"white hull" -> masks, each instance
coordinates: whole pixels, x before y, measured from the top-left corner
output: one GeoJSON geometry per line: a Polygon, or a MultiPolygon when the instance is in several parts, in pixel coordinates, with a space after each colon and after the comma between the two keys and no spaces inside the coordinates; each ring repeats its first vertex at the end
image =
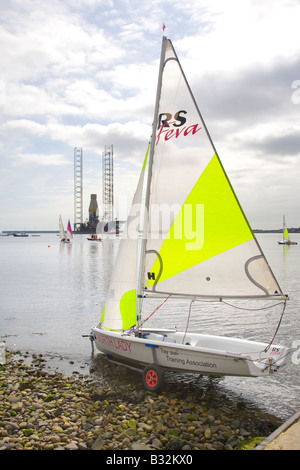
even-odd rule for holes
{"type": "Polygon", "coordinates": [[[222,376],[226,375],[239,376],[263,376],[271,374],[288,363],[291,350],[283,346],[271,345],[267,352],[264,351],[268,344],[239,339],[201,334],[187,334],[173,330],[159,330],[143,331],[142,338],[127,333],[106,330],[95,326],[92,330],[92,337],[95,342],[97,349],[109,357],[122,360],[126,362],[133,363],[138,367],[154,364],[163,369],[169,369],[181,372],[197,373],[204,375],[222,376]]]}

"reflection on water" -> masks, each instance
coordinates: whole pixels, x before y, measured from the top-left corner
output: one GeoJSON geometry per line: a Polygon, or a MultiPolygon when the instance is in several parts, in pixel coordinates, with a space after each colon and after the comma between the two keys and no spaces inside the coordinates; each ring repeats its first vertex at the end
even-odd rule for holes
{"type": "MultiPolygon", "coordinates": [[[[71,244],[61,244],[55,234],[41,234],[41,236],[24,238],[0,237],[1,270],[0,275],[0,340],[5,339],[9,348],[40,352],[49,355],[54,368],[64,368],[86,372],[95,364],[103,381],[115,380],[109,374],[110,367],[106,368],[101,360],[97,362],[92,358],[90,340],[81,336],[90,333],[90,328],[100,320],[108,289],[114,260],[117,252],[118,240],[113,238],[98,242],[88,241],[86,235],[75,235],[71,244]]],[[[275,309],[257,310],[261,305],[251,304],[252,311],[237,310],[237,302],[231,301],[232,306],[218,302],[197,302],[192,305],[189,329],[215,334],[240,337],[268,342],[272,339],[280,318],[282,306],[278,305],[275,309]]],[[[262,407],[276,415],[286,417],[299,410],[299,364],[292,363],[288,368],[268,378],[244,378],[226,377],[214,382],[214,393],[246,400],[262,407]]],[[[278,234],[259,234],[258,240],[281,287],[290,297],[275,343],[290,344],[300,340],[299,310],[300,302],[298,291],[300,274],[300,234],[293,235],[298,246],[281,246],[277,244],[278,234]]],[[[189,302],[169,300],[150,320],[158,327],[172,327],[185,328],[189,310],[189,302]]],[[[173,383],[179,383],[205,390],[209,383],[203,377],[198,383],[189,376],[171,377],[167,379],[173,383]]],[[[154,311],[156,304],[150,301],[145,309],[144,318],[154,311]]],[[[239,306],[249,306],[247,302],[238,302],[239,306]]],[[[136,374],[132,373],[128,380],[135,380],[136,374]]]]}

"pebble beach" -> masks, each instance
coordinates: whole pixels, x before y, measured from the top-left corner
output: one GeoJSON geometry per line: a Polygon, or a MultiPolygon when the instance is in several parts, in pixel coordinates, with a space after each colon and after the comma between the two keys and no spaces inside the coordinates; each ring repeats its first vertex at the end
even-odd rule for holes
{"type": "Polygon", "coordinates": [[[0,365],[0,450],[96,450],[117,451],[121,450],[176,451],[220,450],[241,450],[252,449],[277,428],[282,422],[279,418],[262,416],[259,412],[251,412],[224,405],[216,406],[213,401],[213,397],[203,396],[197,392],[189,391],[188,396],[182,387],[168,387],[159,394],[151,393],[130,383],[114,383],[110,386],[94,381],[91,374],[84,375],[75,371],[68,376],[61,372],[45,370],[46,359],[41,355],[31,355],[17,351],[6,351],[6,359],[4,364],[0,365]]]}

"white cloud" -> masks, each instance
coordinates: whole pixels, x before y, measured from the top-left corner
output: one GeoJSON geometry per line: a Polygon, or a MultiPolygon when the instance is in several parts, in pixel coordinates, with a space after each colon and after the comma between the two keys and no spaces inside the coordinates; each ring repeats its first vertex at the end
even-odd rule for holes
{"type": "Polygon", "coordinates": [[[28,165],[32,167],[39,165],[44,166],[59,166],[71,163],[66,160],[63,155],[59,155],[51,154],[53,155],[45,154],[28,154],[21,152],[17,157],[17,163],[14,163],[13,166],[28,165]]]}
{"type": "MultiPolygon", "coordinates": [[[[0,61],[0,132],[1,144],[0,171],[5,174],[1,187],[3,197],[13,201],[12,193],[26,184],[32,207],[37,187],[44,196],[40,199],[35,211],[28,211],[28,217],[35,217],[47,199],[53,201],[64,197],[71,209],[73,202],[73,148],[78,145],[84,149],[84,185],[87,201],[91,192],[96,192],[101,200],[101,156],[105,145],[113,143],[115,151],[115,186],[120,196],[131,197],[151,131],[163,22],[168,26],[165,33],[171,38],[224,164],[254,221],[263,220],[267,226],[274,226],[276,213],[270,218],[266,207],[264,218],[254,214],[257,206],[246,192],[247,187],[257,194],[262,191],[274,196],[280,217],[286,203],[279,195],[278,190],[292,193],[293,202],[299,199],[297,175],[299,125],[298,120],[299,106],[292,102],[292,83],[297,79],[300,50],[298,32],[300,6],[297,0],[246,0],[239,2],[232,0],[171,1],[103,0],[54,0],[50,1],[8,0],[0,5],[0,39],[2,46],[0,61]],[[275,193],[270,185],[262,190],[264,175],[268,175],[268,182],[274,181],[275,193]],[[285,176],[279,180],[284,168],[285,176]],[[294,183],[291,190],[288,181],[294,183]]],[[[20,211],[27,213],[26,201],[20,211]]],[[[56,228],[56,216],[53,224],[48,228],[56,228]]]]}

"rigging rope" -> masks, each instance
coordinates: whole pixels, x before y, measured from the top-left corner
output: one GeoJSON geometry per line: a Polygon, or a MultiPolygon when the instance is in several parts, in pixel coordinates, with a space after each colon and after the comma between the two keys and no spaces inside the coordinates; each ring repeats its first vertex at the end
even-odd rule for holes
{"type": "Polygon", "coordinates": [[[162,305],[171,297],[171,294],[170,294],[153,312],[140,324],[138,329],[141,328],[142,325],[151,318],[152,315],[157,312],[162,305]]]}
{"type": "Polygon", "coordinates": [[[228,303],[230,302],[225,302],[222,298],[221,301],[221,302],[231,307],[241,310],[250,311],[254,311],[265,310],[281,304],[283,303],[285,309],[286,300],[282,301],[283,302],[278,302],[275,304],[270,305],[265,307],[256,308],[250,309],[252,308],[239,307],[235,305],[228,303]]]}
{"type": "Polygon", "coordinates": [[[264,352],[267,352],[270,347],[272,344],[276,336],[280,326],[285,310],[286,305],[286,301],[285,300],[282,312],[276,329],[272,339],[271,340],[269,344],[265,349],[264,352]]]}
{"type": "MultiPolygon", "coordinates": [[[[284,315],[286,304],[286,300],[265,307],[255,308],[254,309],[241,307],[228,303],[221,299],[221,302],[233,308],[240,309],[238,310],[253,311],[266,310],[275,306],[283,304],[283,309],[277,326],[274,334],[271,340],[267,346],[262,352],[266,353],[271,346],[277,334],[284,315]]],[[[171,293],[167,298],[165,298],[161,304],[140,324],[138,329],[140,329],[144,323],[148,321],[162,306],[172,295],[171,293]]],[[[190,319],[192,305],[195,300],[196,299],[192,299],[189,306],[189,310],[187,322],[182,344],[184,344],[184,342],[186,335],[190,319]]],[[[267,358],[261,358],[256,361],[261,361],[267,358]]],[[[274,361],[273,364],[278,361],[274,361]]],[[[267,368],[271,366],[267,366],[267,368]]]]}
{"type": "Polygon", "coordinates": [[[240,310],[253,311],[265,310],[281,304],[283,304],[283,309],[277,326],[274,334],[271,340],[267,346],[263,351],[266,353],[272,344],[278,332],[284,313],[285,312],[286,304],[287,301],[285,299],[283,302],[279,302],[275,304],[264,307],[262,307],[255,309],[245,308],[236,306],[222,300],[223,303],[234,308],[236,308],[240,310]]]}
{"type": "Polygon", "coordinates": [[[183,345],[185,340],[185,339],[189,323],[191,311],[192,304],[194,301],[194,299],[192,299],[190,303],[188,317],[185,331],[184,336],[182,342],[183,345]]]}

